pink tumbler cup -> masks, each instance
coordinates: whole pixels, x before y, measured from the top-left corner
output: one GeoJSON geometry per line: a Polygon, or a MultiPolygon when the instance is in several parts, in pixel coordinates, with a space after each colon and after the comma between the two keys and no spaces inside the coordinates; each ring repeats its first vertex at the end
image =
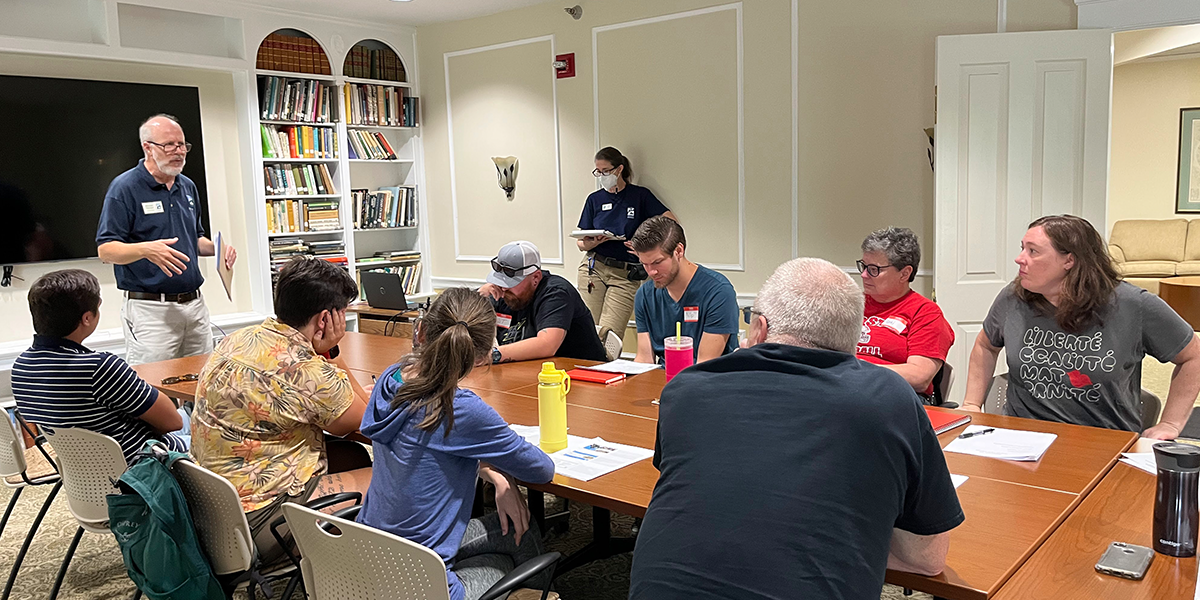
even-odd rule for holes
{"type": "Polygon", "coordinates": [[[678,337],[673,336],[664,339],[665,374],[667,383],[677,374],[684,369],[694,364],[693,341],[691,337],[686,336],[678,337]]]}

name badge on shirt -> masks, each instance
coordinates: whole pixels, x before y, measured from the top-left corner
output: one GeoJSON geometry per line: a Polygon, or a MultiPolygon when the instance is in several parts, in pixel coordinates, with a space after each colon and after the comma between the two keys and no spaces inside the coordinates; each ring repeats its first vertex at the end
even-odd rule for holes
{"type": "Polygon", "coordinates": [[[900,317],[892,316],[894,317],[889,317],[883,321],[882,325],[887,328],[893,331],[898,335],[903,333],[907,327],[906,321],[900,317]]]}
{"type": "Polygon", "coordinates": [[[144,214],[159,214],[164,212],[163,203],[160,201],[155,201],[151,202],[141,202],[144,214]]]}
{"type": "Polygon", "coordinates": [[[512,317],[511,315],[496,313],[497,326],[501,328],[507,329],[511,327],[512,317]]]}
{"type": "Polygon", "coordinates": [[[699,321],[699,307],[697,306],[684,307],[684,322],[693,323],[699,321]]]}
{"type": "Polygon", "coordinates": [[[601,209],[604,211],[608,211],[612,209],[613,205],[612,203],[606,203],[602,205],[601,209]]]}

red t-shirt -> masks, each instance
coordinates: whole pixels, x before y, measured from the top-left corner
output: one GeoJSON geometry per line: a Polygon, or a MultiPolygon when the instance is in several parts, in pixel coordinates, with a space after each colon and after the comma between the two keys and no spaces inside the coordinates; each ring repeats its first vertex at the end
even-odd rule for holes
{"type": "MultiPolygon", "coordinates": [[[[904,364],[910,356],[919,356],[944,361],[954,341],[954,333],[937,304],[912,290],[897,300],[887,304],[878,303],[869,296],[865,296],[864,321],[856,352],[859,358],[877,364],[904,364]]],[[[932,394],[932,384],[925,393],[932,394]]]]}

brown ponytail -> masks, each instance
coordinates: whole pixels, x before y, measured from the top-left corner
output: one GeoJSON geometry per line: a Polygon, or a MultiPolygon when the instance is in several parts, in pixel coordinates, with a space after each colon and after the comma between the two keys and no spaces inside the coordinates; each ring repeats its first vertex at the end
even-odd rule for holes
{"type": "Polygon", "coordinates": [[[634,175],[629,159],[614,147],[609,146],[603,148],[596,153],[594,160],[603,160],[608,162],[614,168],[619,166],[623,167],[621,176],[627,184],[630,183],[634,175]]]}
{"type": "Polygon", "coordinates": [[[420,332],[424,339],[416,351],[404,357],[399,368],[403,370],[414,367],[418,375],[406,381],[399,389],[389,405],[393,411],[410,407],[415,411],[424,409],[425,415],[417,428],[430,432],[445,423],[445,435],[449,435],[453,425],[453,404],[458,382],[469,374],[477,363],[489,355],[496,329],[495,313],[489,301],[476,292],[464,287],[446,289],[433,303],[421,323],[420,332]]]}

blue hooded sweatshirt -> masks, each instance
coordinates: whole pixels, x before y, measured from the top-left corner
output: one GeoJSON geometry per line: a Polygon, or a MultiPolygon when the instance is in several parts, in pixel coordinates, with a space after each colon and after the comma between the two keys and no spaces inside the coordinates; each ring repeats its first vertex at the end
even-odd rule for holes
{"type": "Polygon", "coordinates": [[[406,538],[435,551],[446,563],[450,600],[463,600],[466,591],[452,570],[454,558],[461,544],[472,509],[479,461],[484,461],[519,480],[534,483],[547,483],[554,477],[554,464],[547,455],[515,433],[501,417],[476,394],[468,390],[457,389],[454,401],[454,426],[447,437],[443,425],[429,432],[417,428],[425,413],[410,408],[394,411],[388,406],[402,384],[396,364],[379,376],[360,430],[372,441],[374,453],[373,475],[357,522],[406,538]]]}

